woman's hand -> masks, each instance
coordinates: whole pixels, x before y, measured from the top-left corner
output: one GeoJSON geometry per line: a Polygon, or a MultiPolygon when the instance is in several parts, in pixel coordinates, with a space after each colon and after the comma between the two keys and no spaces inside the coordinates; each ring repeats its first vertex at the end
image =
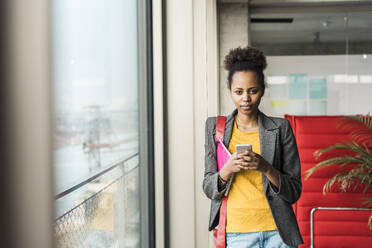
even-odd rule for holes
{"type": "Polygon", "coordinates": [[[238,156],[241,155],[241,157],[244,161],[246,163],[243,163],[244,167],[244,169],[251,170],[256,170],[261,172],[265,174],[266,173],[269,171],[272,166],[261,156],[258,154],[252,151],[246,151],[243,153],[238,155],[238,156]]]}
{"type": "Polygon", "coordinates": [[[246,170],[248,166],[248,164],[247,162],[243,160],[243,155],[249,155],[244,153],[240,154],[237,154],[235,151],[235,153],[231,155],[230,159],[229,159],[221,170],[220,173],[220,177],[225,181],[227,181],[233,173],[243,171],[241,170],[246,170]]]}
{"type": "Polygon", "coordinates": [[[228,181],[228,180],[232,174],[238,172],[248,170],[256,170],[261,172],[266,175],[270,172],[273,167],[261,156],[258,154],[248,150],[238,154],[236,153],[232,154],[232,155],[220,172],[220,176],[224,181],[228,181]]]}

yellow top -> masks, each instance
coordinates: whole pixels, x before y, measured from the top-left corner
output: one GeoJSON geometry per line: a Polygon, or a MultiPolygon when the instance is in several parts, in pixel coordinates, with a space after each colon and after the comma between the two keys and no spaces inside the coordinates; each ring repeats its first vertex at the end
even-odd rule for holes
{"type": "MultiPolygon", "coordinates": [[[[266,198],[264,194],[261,172],[254,170],[246,170],[235,174],[235,178],[229,193],[227,203],[226,232],[252,232],[276,230],[277,228],[273,218],[266,198]]],[[[259,132],[245,132],[238,129],[235,120],[232,135],[228,149],[232,153],[236,152],[235,144],[251,144],[253,152],[260,154],[259,132]]]]}

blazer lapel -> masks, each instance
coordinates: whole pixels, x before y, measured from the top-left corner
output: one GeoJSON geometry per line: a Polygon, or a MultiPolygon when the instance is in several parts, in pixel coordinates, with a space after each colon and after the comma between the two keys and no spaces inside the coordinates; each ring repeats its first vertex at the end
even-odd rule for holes
{"type": "MultiPolygon", "coordinates": [[[[259,132],[260,142],[260,149],[261,153],[260,155],[269,163],[274,166],[274,158],[276,147],[278,132],[278,126],[268,117],[260,111],[259,110],[258,117],[259,132]]],[[[265,192],[266,192],[268,185],[268,181],[267,177],[262,174],[263,184],[265,192]]]]}
{"type": "Polygon", "coordinates": [[[234,122],[234,118],[237,113],[237,109],[236,109],[226,117],[225,132],[224,137],[224,141],[223,141],[226,147],[228,147],[230,142],[230,140],[232,136],[233,127],[234,122]]]}

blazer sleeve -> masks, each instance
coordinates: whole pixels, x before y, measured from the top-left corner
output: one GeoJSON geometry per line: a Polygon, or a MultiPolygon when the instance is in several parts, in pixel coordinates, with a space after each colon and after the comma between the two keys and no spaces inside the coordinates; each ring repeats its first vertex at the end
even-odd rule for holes
{"type": "Polygon", "coordinates": [[[215,134],[216,126],[216,117],[209,117],[206,122],[205,129],[205,155],[204,159],[205,159],[204,169],[203,190],[207,197],[214,200],[222,199],[226,191],[227,187],[221,187],[223,188],[218,187],[218,175],[219,175],[217,167],[216,150],[215,134]]]}
{"type": "Polygon", "coordinates": [[[298,200],[301,194],[302,190],[301,173],[300,160],[296,141],[290,124],[288,120],[284,119],[285,120],[281,128],[280,137],[280,147],[281,145],[280,154],[279,188],[275,187],[270,181],[269,184],[273,194],[279,196],[281,199],[293,204],[298,200]]]}

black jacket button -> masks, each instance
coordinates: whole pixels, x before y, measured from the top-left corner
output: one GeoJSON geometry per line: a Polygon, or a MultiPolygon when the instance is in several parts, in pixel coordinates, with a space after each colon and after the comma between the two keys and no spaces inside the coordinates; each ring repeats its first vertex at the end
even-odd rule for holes
{"type": "Polygon", "coordinates": [[[269,201],[273,200],[273,197],[271,196],[266,197],[269,199],[267,200],[271,200],[269,201]]]}

